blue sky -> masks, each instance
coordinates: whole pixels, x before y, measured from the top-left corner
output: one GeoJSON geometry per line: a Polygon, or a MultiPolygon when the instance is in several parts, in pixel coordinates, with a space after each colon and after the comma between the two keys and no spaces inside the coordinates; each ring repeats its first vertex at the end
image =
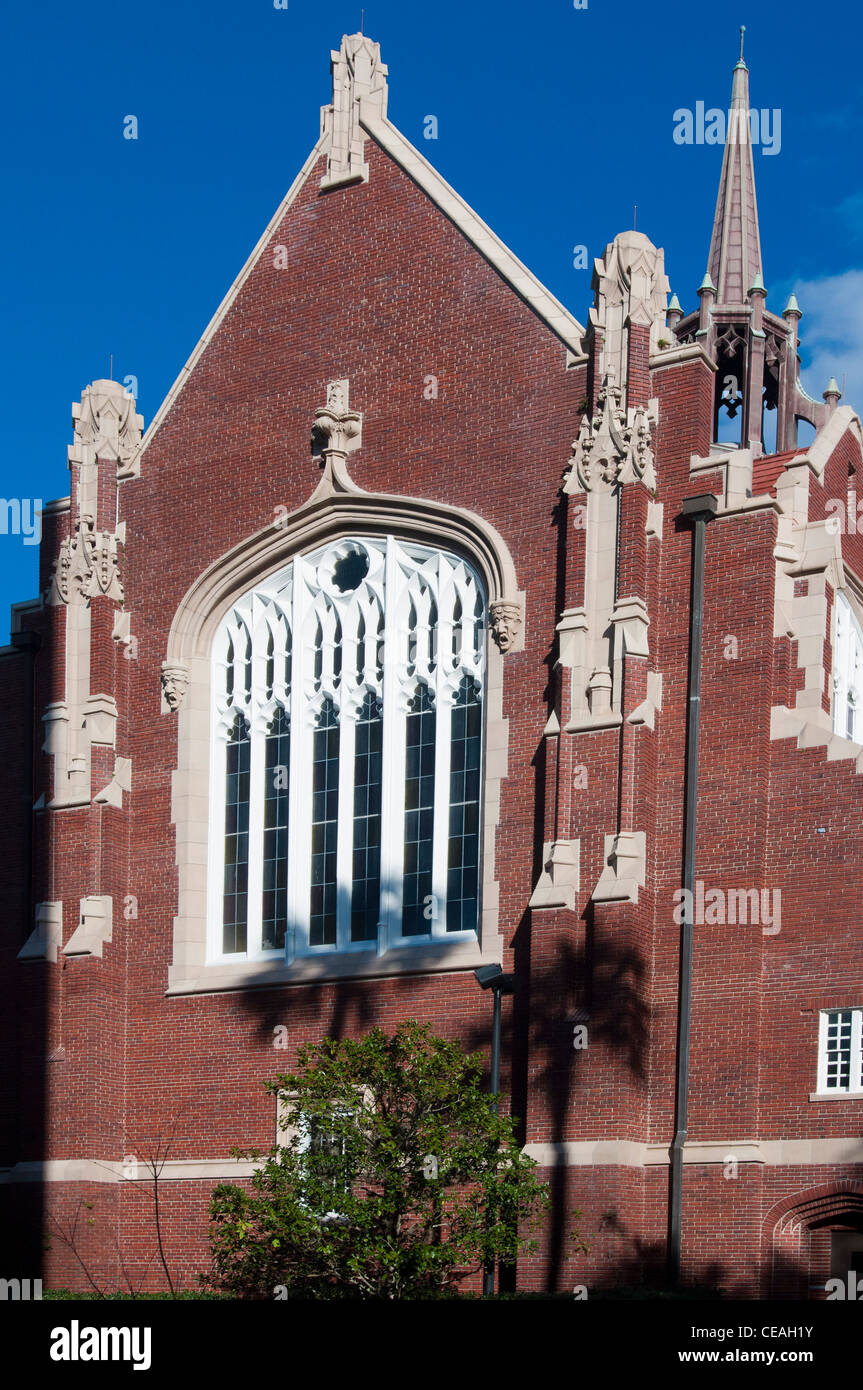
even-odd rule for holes
{"type": "MultiPolygon", "coordinates": [[[[819,398],[830,373],[846,378],[850,403],[863,408],[863,95],[859,81],[860,11],[845,0],[820,13],[799,1],[745,0],[731,10],[669,0],[650,5],[612,0],[542,0],[536,4],[373,1],[365,6],[365,32],[378,41],[389,68],[389,116],[554,293],[584,322],[590,301],[590,271],[573,269],[573,247],[588,246],[588,264],[637,212],[637,227],[664,248],[671,285],[688,311],[704,271],[722,150],[719,146],[675,144],[673,113],[677,108],[727,107],[740,23],[745,23],[752,106],[782,113],[778,153],[754,156],[769,307],[780,311],[793,287],[801,302],[805,385],[819,398]],[[438,140],[423,139],[424,117],[438,116],[438,140]]],[[[90,380],[107,376],[112,353],[115,378],[137,377],[139,409],[148,423],[318,136],[320,107],[330,96],[329,51],[360,24],[360,5],[294,0],[277,10],[272,0],[145,0],[135,5],[51,0],[7,12],[2,29],[6,62],[0,93],[6,214],[0,224],[4,274],[0,378],[5,399],[1,497],[50,499],[68,493],[66,448],[72,437],[70,407],[90,380]],[[124,116],[138,116],[138,140],[123,139],[124,116]]],[[[0,642],[6,639],[9,603],[36,595],[36,547],[0,533],[0,642]]]]}

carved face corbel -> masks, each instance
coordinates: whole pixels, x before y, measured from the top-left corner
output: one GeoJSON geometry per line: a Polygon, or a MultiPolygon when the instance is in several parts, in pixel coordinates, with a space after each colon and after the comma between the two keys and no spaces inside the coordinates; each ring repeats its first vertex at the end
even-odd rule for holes
{"type": "Polygon", "coordinates": [[[182,703],[189,685],[189,668],[185,663],[176,661],[163,661],[161,669],[161,677],[164,699],[166,704],[171,712],[176,712],[182,703]]]}
{"type": "Polygon", "coordinates": [[[505,654],[514,648],[521,632],[523,617],[521,604],[517,601],[504,599],[492,602],[489,607],[489,616],[492,635],[500,651],[505,654]]]}

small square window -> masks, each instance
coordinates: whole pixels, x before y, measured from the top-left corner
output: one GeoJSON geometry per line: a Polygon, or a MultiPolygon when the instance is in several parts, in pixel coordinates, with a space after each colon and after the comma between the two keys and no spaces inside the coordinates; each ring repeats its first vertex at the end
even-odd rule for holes
{"type": "Polygon", "coordinates": [[[822,1010],[820,1017],[818,1078],[818,1093],[823,1095],[836,1094],[863,1095],[863,1008],[822,1010]]]}

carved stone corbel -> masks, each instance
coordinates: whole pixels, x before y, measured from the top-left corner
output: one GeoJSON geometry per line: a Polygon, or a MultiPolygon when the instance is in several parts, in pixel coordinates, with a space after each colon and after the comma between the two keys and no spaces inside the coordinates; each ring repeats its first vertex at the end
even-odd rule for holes
{"type": "Polygon", "coordinates": [[[175,712],[180,708],[189,685],[189,666],[184,662],[167,660],[162,662],[161,671],[161,678],[164,702],[164,707],[171,712],[175,712]]]}
{"type": "Polygon", "coordinates": [[[489,622],[492,636],[499,650],[504,654],[516,648],[522,631],[523,621],[523,612],[521,602],[513,599],[500,599],[489,604],[489,622]]]}

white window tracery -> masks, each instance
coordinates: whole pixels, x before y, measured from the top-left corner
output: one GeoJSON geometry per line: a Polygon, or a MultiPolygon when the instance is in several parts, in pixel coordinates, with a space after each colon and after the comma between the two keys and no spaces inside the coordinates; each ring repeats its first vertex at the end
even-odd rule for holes
{"type": "Polygon", "coordinates": [[[294,560],[235,603],[221,622],[213,643],[211,784],[208,883],[208,954],[211,961],[256,960],[331,952],[383,951],[409,945],[475,938],[479,919],[481,763],[485,661],[485,597],[477,573],[455,554],[390,538],[347,537],[294,560]]]}
{"type": "Polygon", "coordinates": [[[835,634],[833,658],[833,727],[835,733],[859,743],[863,743],[863,630],[848,600],[841,591],[837,591],[835,601],[835,634]]]}

